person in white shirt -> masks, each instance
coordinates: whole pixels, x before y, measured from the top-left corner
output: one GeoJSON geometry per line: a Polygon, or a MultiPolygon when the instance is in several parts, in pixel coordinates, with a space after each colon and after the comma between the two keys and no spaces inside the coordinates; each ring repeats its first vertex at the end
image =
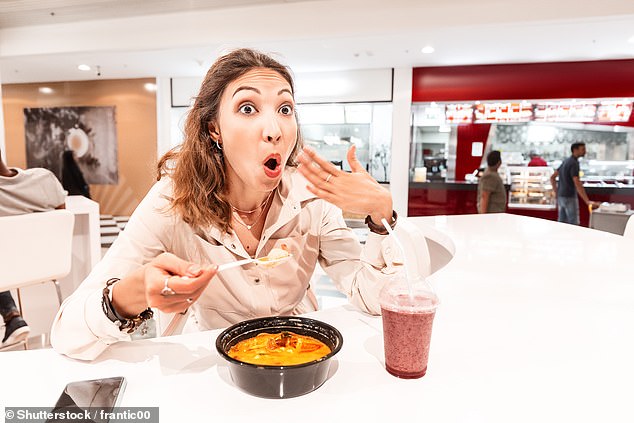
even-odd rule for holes
{"type": "Polygon", "coordinates": [[[53,324],[50,341],[56,351],[75,358],[93,360],[111,343],[126,340],[151,317],[153,309],[166,313],[189,312],[185,331],[219,328],[250,318],[274,315],[292,315],[316,310],[318,305],[309,281],[318,262],[352,303],[368,313],[379,314],[378,294],[392,274],[401,270],[391,239],[380,222],[384,217],[392,226],[396,223],[391,194],[371,177],[356,159],[354,146],[346,155],[352,172],[344,172],[303,146],[295,108],[293,80],[288,69],[267,55],[248,49],[239,49],[219,58],[209,70],[186,120],[184,144],[165,155],[159,162],[159,180],[136,209],[125,228],[106,255],[72,296],[65,301],[53,324]],[[293,257],[273,268],[249,265],[217,273],[217,265],[245,258],[266,257],[274,249],[286,249],[293,257]],[[363,248],[343,219],[342,210],[365,215],[371,232],[363,248]]]}
{"type": "MultiPolygon", "coordinates": [[[[49,210],[57,208],[64,208],[66,193],[53,173],[46,169],[40,168],[22,169],[6,166],[0,153],[0,216],[8,216],[49,210]]],[[[5,347],[17,343],[26,339],[30,332],[30,328],[21,316],[9,291],[0,292],[0,309],[5,325],[5,332],[0,347],[5,347]]]]}

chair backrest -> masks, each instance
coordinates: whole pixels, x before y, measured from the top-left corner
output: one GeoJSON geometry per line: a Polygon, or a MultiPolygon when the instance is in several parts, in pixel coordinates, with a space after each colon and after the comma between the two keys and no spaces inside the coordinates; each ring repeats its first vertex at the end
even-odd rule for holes
{"type": "Polygon", "coordinates": [[[629,219],[627,221],[624,231],[623,236],[629,238],[634,239],[634,215],[630,215],[629,219]]]}
{"type": "Polygon", "coordinates": [[[69,272],[71,268],[74,215],[66,210],[53,210],[51,211],[0,217],[0,235],[3,239],[0,243],[0,292],[32,284],[65,277],[69,272]]]}
{"type": "Polygon", "coordinates": [[[405,259],[409,267],[409,277],[420,277],[427,278],[431,273],[431,260],[428,245],[422,229],[405,217],[399,215],[397,224],[394,230],[405,251],[405,259]]]}

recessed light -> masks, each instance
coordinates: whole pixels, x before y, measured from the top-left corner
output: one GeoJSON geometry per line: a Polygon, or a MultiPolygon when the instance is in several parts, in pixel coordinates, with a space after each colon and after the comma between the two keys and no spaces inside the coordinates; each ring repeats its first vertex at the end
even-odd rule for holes
{"type": "Polygon", "coordinates": [[[150,92],[155,92],[157,91],[157,87],[156,84],[152,83],[145,83],[144,86],[145,89],[150,92]]]}
{"type": "Polygon", "coordinates": [[[79,66],[78,64],[78,69],[82,71],[90,71],[91,69],[92,68],[88,65],[84,64],[80,64],[79,66]]]}
{"type": "Polygon", "coordinates": [[[52,88],[48,87],[41,87],[38,89],[40,93],[45,94],[52,94],[54,90],[52,88]]]}
{"type": "Polygon", "coordinates": [[[634,36],[632,36],[628,39],[628,43],[633,43],[634,45],[634,36]]]}
{"type": "Polygon", "coordinates": [[[421,51],[424,54],[430,54],[434,52],[436,50],[431,46],[426,46],[422,48],[421,51]]]}

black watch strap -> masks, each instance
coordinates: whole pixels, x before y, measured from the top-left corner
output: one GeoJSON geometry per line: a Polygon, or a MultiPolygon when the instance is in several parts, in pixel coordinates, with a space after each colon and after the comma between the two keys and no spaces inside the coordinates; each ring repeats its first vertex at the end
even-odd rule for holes
{"type": "MultiPolygon", "coordinates": [[[[365,223],[367,224],[370,231],[377,234],[382,235],[387,235],[388,233],[387,229],[381,224],[376,224],[371,218],[369,214],[365,219],[365,223]]],[[[398,216],[395,210],[393,210],[391,222],[387,222],[393,230],[396,225],[397,220],[398,216]]]]}

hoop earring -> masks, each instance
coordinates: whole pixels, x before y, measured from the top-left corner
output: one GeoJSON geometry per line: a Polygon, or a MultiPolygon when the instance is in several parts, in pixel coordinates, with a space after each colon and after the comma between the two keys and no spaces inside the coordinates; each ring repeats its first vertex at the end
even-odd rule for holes
{"type": "Polygon", "coordinates": [[[210,140],[210,141],[215,142],[216,149],[220,152],[222,151],[222,147],[220,143],[219,145],[219,140],[212,137],[211,133],[209,133],[208,136],[210,140]]]}

